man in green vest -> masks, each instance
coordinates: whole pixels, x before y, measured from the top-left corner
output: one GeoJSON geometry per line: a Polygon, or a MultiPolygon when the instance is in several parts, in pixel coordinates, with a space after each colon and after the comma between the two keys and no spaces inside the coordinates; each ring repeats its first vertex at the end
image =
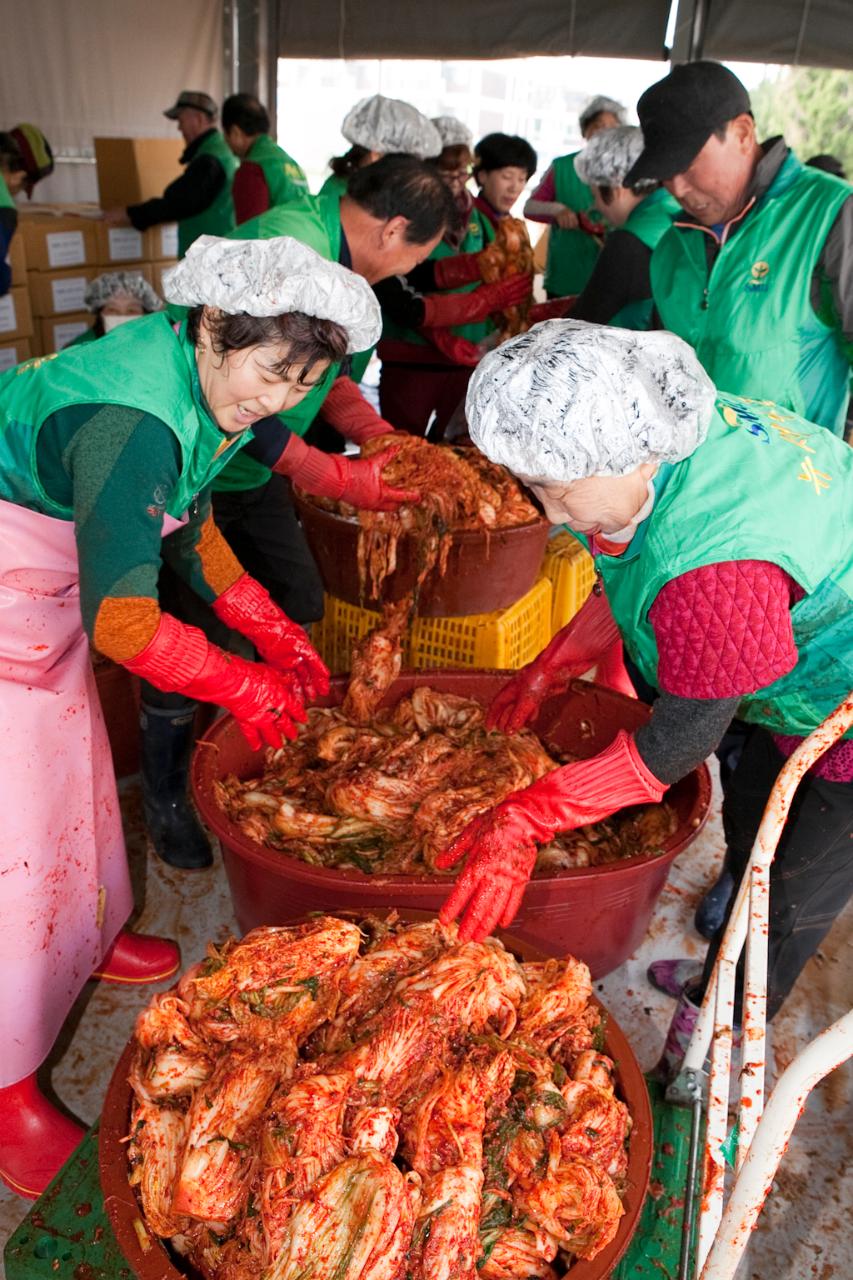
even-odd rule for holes
{"type": "Polygon", "coordinates": [[[240,162],[233,184],[235,219],[238,226],[272,208],[308,194],[307,178],[301,167],[269,134],[270,122],[267,110],[255,96],[239,92],[226,99],[222,109],[222,127],[227,144],[240,162]]]}
{"type": "Polygon", "coordinates": [[[114,225],[131,225],[140,230],[166,222],[178,222],[178,256],[182,259],[192,242],[201,234],[226,235],[235,227],[232,185],[238,162],[215,124],[218,107],[207,93],[186,90],[181,92],[175,104],[163,113],[167,118],[174,120],[187,146],[180,159],[186,171],[166,187],[163,195],[126,208],[114,208],[105,212],[104,219],[114,225]]]}
{"type": "MultiPolygon", "coordinates": [[[[555,159],[525,206],[524,217],[550,225],[546,270],[544,283],[549,299],[579,294],[587,283],[597,259],[606,223],[595,210],[591,189],[576,170],[575,162],[579,152],[574,152],[555,159]]],[[[624,124],[625,110],[621,103],[599,94],[587,104],[579,118],[581,135],[586,142],[601,131],[624,124]]]]}
{"type": "Polygon", "coordinates": [[[803,166],[780,136],[758,143],[748,93],[736,76],[718,62],[702,61],[681,65],[643,94],[637,106],[645,143],[643,153],[626,176],[628,185],[647,179],[659,180],[681,205],[684,214],[657,244],[651,263],[652,291],[660,324],[688,341],[715,382],[737,393],[781,404],[838,434],[843,433],[853,355],[853,193],[846,183],[820,170],[803,166]]]}
{"type": "MultiPolygon", "coordinates": [[[[633,733],[622,732],[599,754],[555,770],[474,821],[436,861],[443,870],[468,855],[467,864],[440,916],[445,923],[465,911],[459,938],[480,937],[498,923],[509,928],[536,862],[537,848],[558,833],[601,820],[626,804],[655,802],[718,747],[734,716],[740,719],[748,740],[736,768],[724,781],[723,820],[733,878],[743,876],[763,810],[783,762],[853,689],[853,547],[848,530],[853,501],[853,451],[830,433],[775,405],[717,391],[688,345],[667,332],[642,333],[566,320],[537,326],[484,358],[468,386],[467,415],[472,439],[487,456],[530,483],[553,523],[564,523],[587,545],[595,560],[599,583],[579,612],[538,658],[506,684],[489,711],[487,726],[515,733],[573,678],[589,670],[620,635],[638,672],[638,691],[653,704],[650,719],[633,733]]],[[[804,777],[770,872],[768,1014],[772,1018],[853,891],[853,734],[853,728],[804,777]]],[[[698,1013],[703,983],[685,994],[669,1047],[672,1063],[698,1013]]]]}

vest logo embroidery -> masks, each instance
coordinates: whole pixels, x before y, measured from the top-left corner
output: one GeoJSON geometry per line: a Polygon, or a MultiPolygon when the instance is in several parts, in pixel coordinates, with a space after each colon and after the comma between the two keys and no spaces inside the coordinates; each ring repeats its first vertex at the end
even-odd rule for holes
{"type": "MultiPolygon", "coordinates": [[[[771,401],[750,401],[744,397],[735,406],[719,399],[718,406],[727,425],[734,428],[741,428],[764,444],[771,444],[771,431],[787,444],[792,445],[809,455],[816,455],[817,451],[809,441],[819,441],[822,429],[812,433],[802,428],[809,426],[771,401]],[[760,414],[749,405],[754,403],[764,409],[764,421],[760,414]]],[[[832,475],[818,469],[810,457],[798,459],[798,479],[811,485],[817,497],[831,486],[832,475]]]]}
{"type": "Polygon", "coordinates": [[[745,286],[745,290],[749,292],[767,292],[769,285],[770,266],[766,261],[760,260],[753,263],[750,269],[750,277],[745,286]]]}

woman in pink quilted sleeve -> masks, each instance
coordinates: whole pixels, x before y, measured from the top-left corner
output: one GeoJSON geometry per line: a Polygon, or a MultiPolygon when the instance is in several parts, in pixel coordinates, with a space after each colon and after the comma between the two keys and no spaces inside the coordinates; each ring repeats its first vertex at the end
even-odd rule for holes
{"type": "MultiPolygon", "coordinates": [[[[632,735],[622,732],[599,756],[559,768],[471,823],[437,861],[445,869],[468,857],[441,915],[446,922],[462,914],[462,936],[479,937],[512,921],[534,868],[538,844],[631,804],[658,801],[672,784],[721,747],[727,871],[734,885],[743,873],[766,800],[785,758],[853,688],[853,548],[848,529],[853,502],[853,451],[830,434],[784,409],[717,391],[685,342],[666,332],[644,333],[555,319],[511,340],[484,359],[471,381],[466,409],[472,439],[491,460],[505,465],[534,489],[553,524],[564,523],[594,555],[598,582],[584,606],[535,661],[516,675],[495,699],[488,716],[493,727],[515,731],[532,717],[541,700],[587,670],[621,636],[640,692],[654,705],[649,722],[632,735]],[[731,727],[741,736],[738,759],[727,749],[731,727]]],[[[772,1018],[853,890],[853,744],[850,733],[805,777],[771,871],[768,1012],[772,1018]]],[[[686,1046],[724,922],[722,911],[705,966],[685,987],[684,966],[662,961],[652,977],[680,998],[666,1050],[670,1066],[686,1046]]]]}

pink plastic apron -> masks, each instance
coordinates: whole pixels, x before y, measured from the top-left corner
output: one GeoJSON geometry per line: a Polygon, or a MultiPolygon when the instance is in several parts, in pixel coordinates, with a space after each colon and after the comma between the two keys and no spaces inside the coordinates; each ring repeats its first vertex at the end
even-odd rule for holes
{"type": "Polygon", "coordinates": [[[0,500],[0,902],[0,1088],[33,1072],[47,1055],[77,995],[130,915],[133,903],[111,756],[80,614],[77,557],[73,522],[55,519],[0,500]]]}

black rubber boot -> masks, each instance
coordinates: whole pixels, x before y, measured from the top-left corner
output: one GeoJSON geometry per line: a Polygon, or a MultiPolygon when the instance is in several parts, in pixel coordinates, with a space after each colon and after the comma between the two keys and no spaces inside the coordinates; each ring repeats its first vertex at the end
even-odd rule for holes
{"type": "Polygon", "coordinates": [[[196,815],[188,794],[189,763],[194,741],[193,723],[197,704],[187,700],[181,708],[163,708],[150,706],[143,702],[140,709],[140,752],[144,815],[149,836],[158,856],[171,866],[182,869],[203,869],[212,865],[213,857],[208,839],[196,815]]]}
{"type": "Polygon", "coordinates": [[[716,882],[701,900],[694,915],[694,922],[697,932],[706,939],[711,940],[720,932],[725,921],[727,909],[734,890],[734,879],[731,872],[725,868],[716,882]]]}

